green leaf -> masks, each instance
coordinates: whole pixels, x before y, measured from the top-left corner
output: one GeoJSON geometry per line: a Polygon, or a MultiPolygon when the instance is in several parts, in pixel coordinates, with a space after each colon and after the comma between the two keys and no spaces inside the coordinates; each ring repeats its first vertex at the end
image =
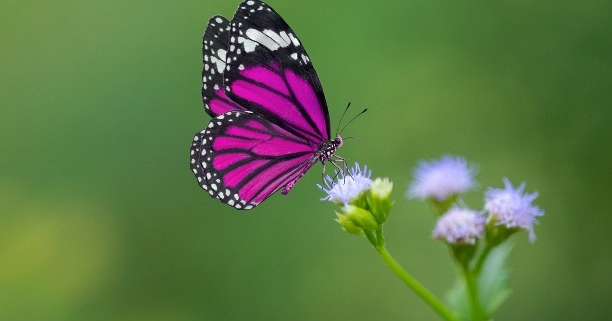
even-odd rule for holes
{"type": "Polygon", "coordinates": [[[490,316],[504,303],[509,296],[511,292],[508,286],[510,275],[507,265],[507,260],[513,246],[510,242],[506,242],[496,247],[490,251],[482,267],[478,282],[480,299],[484,310],[490,316]]]}
{"type": "Polygon", "coordinates": [[[453,286],[447,294],[447,300],[451,309],[458,315],[461,320],[470,320],[470,303],[468,293],[466,289],[465,283],[463,278],[458,278],[455,282],[453,286]]]}

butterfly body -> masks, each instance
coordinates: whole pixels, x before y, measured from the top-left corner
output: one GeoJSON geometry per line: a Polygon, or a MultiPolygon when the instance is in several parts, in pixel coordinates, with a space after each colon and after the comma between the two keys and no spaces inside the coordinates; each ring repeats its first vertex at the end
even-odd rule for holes
{"type": "Polygon", "coordinates": [[[220,16],[214,16],[209,21],[203,37],[202,98],[205,110],[212,118],[207,126],[195,135],[191,149],[191,168],[200,186],[212,196],[224,203],[238,209],[251,209],[279,190],[286,195],[302,176],[317,162],[342,161],[334,152],[343,144],[340,136],[330,140],[329,115],[321,84],[307,54],[297,36],[279,15],[265,3],[255,0],[241,2],[231,22],[220,16]]]}

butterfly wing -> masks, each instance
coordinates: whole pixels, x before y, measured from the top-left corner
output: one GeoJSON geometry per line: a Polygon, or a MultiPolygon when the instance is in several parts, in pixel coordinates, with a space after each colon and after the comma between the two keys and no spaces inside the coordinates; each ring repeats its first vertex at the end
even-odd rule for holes
{"type": "Polygon", "coordinates": [[[330,135],[328,109],[319,79],[311,62],[303,46],[293,31],[287,24],[273,9],[263,2],[254,0],[241,2],[231,22],[229,47],[224,75],[224,82],[226,95],[240,105],[297,135],[309,140],[319,142],[329,139],[330,135]]]}
{"type": "Polygon", "coordinates": [[[226,57],[229,45],[229,34],[230,22],[220,15],[216,15],[209,20],[202,39],[203,64],[202,73],[202,84],[201,93],[205,111],[212,117],[215,117],[231,110],[244,110],[244,108],[227,97],[223,88],[223,75],[226,65],[226,57]]]}
{"type": "Polygon", "coordinates": [[[319,79],[304,48],[289,26],[274,10],[261,1],[248,0],[241,3],[229,25],[230,31],[226,32],[229,22],[218,15],[210,19],[203,38],[204,59],[202,96],[206,112],[214,117],[205,129],[195,135],[191,150],[191,167],[201,187],[211,195],[224,203],[239,209],[249,209],[257,205],[281,188],[285,194],[316,161],[321,143],[330,139],[329,114],[319,79]]]}
{"type": "Polygon", "coordinates": [[[246,210],[256,206],[275,192],[288,184],[307,171],[317,161],[313,156],[317,150],[316,146],[258,115],[248,111],[232,111],[214,118],[205,129],[195,135],[191,151],[191,167],[201,187],[212,196],[233,207],[246,210]]]}

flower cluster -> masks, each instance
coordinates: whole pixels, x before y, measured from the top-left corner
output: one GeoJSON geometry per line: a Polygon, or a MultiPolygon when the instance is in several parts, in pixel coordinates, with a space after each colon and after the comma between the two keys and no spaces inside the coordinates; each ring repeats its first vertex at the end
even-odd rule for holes
{"type": "MultiPolygon", "coordinates": [[[[463,206],[449,205],[450,209],[444,208],[432,235],[437,239],[445,240],[448,244],[475,244],[476,240],[480,238],[488,232],[490,241],[493,234],[496,243],[503,241],[512,233],[521,230],[529,231],[529,237],[532,243],[535,239],[534,226],[537,222],[536,217],[543,215],[543,211],[532,203],[538,195],[537,193],[530,194],[524,193],[525,182],[515,189],[508,179],[504,178],[505,189],[489,188],[485,194],[485,202],[484,211],[479,212],[468,209],[463,206]]],[[[438,204],[449,201],[451,205],[457,202],[457,197],[477,185],[474,179],[475,171],[473,166],[468,164],[464,159],[445,156],[438,160],[424,161],[419,164],[414,172],[414,180],[408,189],[407,196],[413,198],[426,199],[438,204]]]]}
{"type": "Polygon", "coordinates": [[[371,173],[365,165],[362,170],[357,163],[346,173],[343,171],[338,172],[332,177],[328,176],[324,178],[324,182],[325,186],[319,185],[317,186],[327,194],[321,200],[331,201],[341,206],[341,212],[336,212],[337,219],[336,220],[344,230],[352,234],[362,235],[367,234],[379,229],[381,225],[385,222],[392,207],[392,203],[389,198],[394,184],[386,178],[381,178],[371,179],[371,173]]]}
{"type": "Polygon", "coordinates": [[[326,194],[321,200],[334,202],[341,207],[336,213],[336,220],[347,233],[365,236],[382,258],[397,275],[441,316],[447,321],[470,320],[480,321],[491,320],[491,315],[508,296],[510,292],[507,281],[509,277],[505,263],[512,247],[505,241],[517,231],[528,231],[530,241],[535,241],[534,227],[539,217],[544,215],[543,211],[533,203],[539,193],[525,193],[525,182],[515,188],[508,178],[503,178],[504,188],[488,188],[484,194],[484,207],[480,210],[470,209],[461,196],[478,185],[475,180],[476,167],[460,157],[445,156],[438,160],[422,161],[413,172],[414,178],[406,193],[407,197],[425,200],[432,204],[436,213],[437,222],[432,232],[433,238],[445,242],[448,246],[453,259],[457,263],[459,275],[457,285],[448,293],[452,307],[448,308],[401,267],[386,250],[383,228],[393,205],[390,196],[394,184],[387,178],[371,178],[371,172],[366,166],[362,168],[357,164],[347,171],[340,170],[332,177],[327,176],[319,187],[326,194]]]}

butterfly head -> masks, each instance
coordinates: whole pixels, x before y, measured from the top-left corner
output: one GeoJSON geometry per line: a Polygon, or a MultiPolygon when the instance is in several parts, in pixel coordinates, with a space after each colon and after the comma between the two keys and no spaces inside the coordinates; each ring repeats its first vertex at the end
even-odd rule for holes
{"type": "Polygon", "coordinates": [[[340,147],[343,145],[343,140],[339,134],[333,141],[336,146],[337,147],[335,148],[340,147]]]}

